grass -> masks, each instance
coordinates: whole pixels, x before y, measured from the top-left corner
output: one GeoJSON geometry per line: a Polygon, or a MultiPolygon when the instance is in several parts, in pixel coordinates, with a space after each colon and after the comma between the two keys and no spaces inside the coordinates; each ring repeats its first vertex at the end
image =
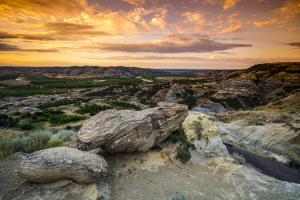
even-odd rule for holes
{"type": "Polygon", "coordinates": [[[53,140],[49,141],[49,142],[47,146],[47,148],[58,147],[65,145],[63,144],[65,143],[61,140],[53,140]]]}
{"type": "Polygon", "coordinates": [[[75,133],[73,131],[67,130],[60,130],[55,134],[54,134],[48,130],[47,130],[41,129],[43,130],[37,130],[33,132],[28,136],[18,137],[6,137],[0,136],[0,158],[3,158],[8,156],[13,153],[18,152],[30,153],[39,150],[52,147],[59,146],[63,146],[65,142],[70,141],[72,137],[75,133]]]}
{"type": "Polygon", "coordinates": [[[234,159],[233,163],[237,164],[244,165],[246,162],[244,157],[236,153],[235,153],[230,156],[234,159]]]}

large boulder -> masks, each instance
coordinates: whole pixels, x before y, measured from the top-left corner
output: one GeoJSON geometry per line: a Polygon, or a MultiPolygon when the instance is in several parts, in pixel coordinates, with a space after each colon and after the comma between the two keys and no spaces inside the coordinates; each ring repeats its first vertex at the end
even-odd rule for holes
{"type": "Polygon", "coordinates": [[[188,114],[188,108],[184,105],[173,103],[159,103],[158,107],[147,109],[141,111],[123,110],[107,110],[99,113],[93,117],[85,121],[78,134],[78,148],[82,150],[90,150],[101,146],[106,152],[121,152],[144,151],[150,150],[150,148],[166,139],[169,134],[178,129],[188,114]]]}
{"type": "Polygon", "coordinates": [[[96,181],[107,173],[107,163],[104,158],[98,155],[89,153],[87,152],[83,152],[77,149],[65,147],[56,147],[43,150],[37,151],[29,155],[21,164],[18,170],[18,174],[22,177],[32,182],[50,182],[65,179],[70,179],[74,181],[79,182],[88,183],[96,181]]]}

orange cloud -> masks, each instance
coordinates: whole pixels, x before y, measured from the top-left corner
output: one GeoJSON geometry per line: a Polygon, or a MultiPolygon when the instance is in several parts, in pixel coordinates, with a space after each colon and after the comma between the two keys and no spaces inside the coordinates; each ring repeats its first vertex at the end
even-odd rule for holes
{"type": "Polygon", "coordinates": [[[285,24],[289,22],[293,19],[300,14],[300,1],[298,0],[286,0],[283,6],[274,10],[273,11],[273,17],[270,19],[266,20],[262,20],[254,21],[253,24],[257,27],[262,27],[269,26],[280,25],[285,24]]]}
{"type": "Polygon", "coordinates": [[[226,10],[227,10],[235,6],[238,1],[239,0],[225,0],[223,4],[223,9],[226,10]]]}
{"type": "Polygon", "coordinates": [[[194,52],[199,52],[197,53],[206,52],[210,52],[227,50],[239,47],[249,47],[253,46],[249,44],[245,44],[223,43],[219,42],[202,35],[196,34],[191,35],[177,34],[173,34],[163,39],[156,41],[144,42],[122,43],[101,43],[97,46],[92,48],[97,48],[101,50],[118,51],[127,52],[140,52],[163,53],[173,53],[194,52]]]}
{"type": "Polygon", "coordinates": [[[145,3],[145,0],[121,0],[124,2],[134,5],[140,5],[145,3]]]}

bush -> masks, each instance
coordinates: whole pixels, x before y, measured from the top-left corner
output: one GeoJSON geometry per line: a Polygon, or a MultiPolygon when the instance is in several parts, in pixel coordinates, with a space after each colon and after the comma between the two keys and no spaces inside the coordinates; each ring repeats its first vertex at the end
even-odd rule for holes
{"type": "Polygon", "coordinates": [[[194,149],[196,147],[192,143],[188,141],[187,135],[186,135],[184,130],[181,126],[179,129],[175,131],[171,134],[168,136],[168,140],[170,140],[174,143],[179,142],[180,144],[180,145],[177,150],[177,158],[183,162],[184,163],[185,163],[190,160],[191,156],[190,151],[190,149],[194,149]]]}
{"type": "Polygon", "coordinates": [[[48,141],[50,140],[51,136],[50,132],[47,130],[38,130],[28,136],[31,138],[29,145],[29,150],[30,152],[38,150],[43,149],[47,146],[48,141]]]}
{"type": "Polygon", "coordinates": [[[84,119],[85,119],[85,117],[77,115],[72,115],[60,114],[62,115],[51,116],[49,121],[53,124],[61,124],[77,121],[84,119]]]}
{"type": "Polygon", "coordinates": [[[22,138],[18,138],[14,139],[15,149],[14,147],[14,152],[24,152],[26,153],[31,152],[30,145],[31,143],[32,145],[32,138],[30,137],[20,137],[22,138]]]}
{"type": "Polygon", "coordinates": [[[236,153],[234,153],[234,155],[233,153],[231,157],[234,159],[233,163],[242,165],[246,163],[245,158],[243,156],[236,153]]]}
{"type": "Polygon", "coordinates": [[[13,153],[14,151],[14,145],[13,141],[9,138],[0,136],[0,158],[3,158],[13,153]]]}
{"type": "Polygon", "coordinates": [[[142,109],[138,106],[134,104],[124,101],[114,101],[110,102],[110,105],[115,108],[120,109],[131,109],[136,110],[140,110],[142,109]]]}
{"type": "Polygon", "coordinates": [[[19,123],[19,128],[22,130],[30,130],[34,129],[34,125],[30,123],[26,123],[28,122],[20,124],[19,123]]]}
{"type": "Polygon", "coordinates": [[[14,119],[15,118],[10,117],[6,114],[0,114],[0,127],[5,127],[5,128],[9,127],[13,127],[17,125],[18,120],[14,119]]]}
{"type": "Polygon", "coordinates": [[[64,130],[60,130],[59,132],[52,136],[51,140],[60,140],[65,141],[63,142],[69,141],[71,140],[71,136],[75,135],[76,133],[74,131],[68,130],[62,129],[64,130]]]}
{"type": "Polygon", "coordinates": [[[92,105],[87,105],[83,107],[82,106],[79,110],[75,111],[80,114],[84,114],[89,113],[90,115],[94,115],[100,112],[101,111],[107,110],[108,109],[112,109],[113,107],[109,105],[98,105],[94,104],[92,105]]]}
{"type": "Polygon", "coordinates": [[[191,154],[189,150],[189,147],[185,145],[180,145],[180,147],[178,147],[177,152],[177,158],[181,160],[184,164],[185,163],[191,159],[191,154]]]}
{"type": "Polygon", "coordinates": [[[53,140],[50,140],[48,143],[47,148],[58,147],[65,145],[63,144],[65,143],[61,140],[55,140],[57,139],[53,140]]]}

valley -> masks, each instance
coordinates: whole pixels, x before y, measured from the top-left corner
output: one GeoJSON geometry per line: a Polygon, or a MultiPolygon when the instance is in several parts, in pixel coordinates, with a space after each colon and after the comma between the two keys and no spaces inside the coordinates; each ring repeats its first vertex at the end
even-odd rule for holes
{"type": "Polygon", "coordinates": [[[300,101],[300,63],[269,63],[256,65],[244,70],[165,70],[122,67],[52,67],[46,68],[0,67],[0,199],[84,199],[88,200],[105,199],[164,199],[168,200],[205,199],[300,199],[300,101]],[[107,160],[108,166],[107,176],[94,183],[79,183],[68,180],[42,184],[27,182],[16,174],[18,166],[31,153],[41,150],[62,147],[77,148],[102,156],[107,160]],[[105,135],[95,139],[93,134],[98,131],[104,131],[105,135]],[[150,115],[151,123],[145,119],[150,115]],[[135,127],[136,123],[143,123],[135,127]]]}

